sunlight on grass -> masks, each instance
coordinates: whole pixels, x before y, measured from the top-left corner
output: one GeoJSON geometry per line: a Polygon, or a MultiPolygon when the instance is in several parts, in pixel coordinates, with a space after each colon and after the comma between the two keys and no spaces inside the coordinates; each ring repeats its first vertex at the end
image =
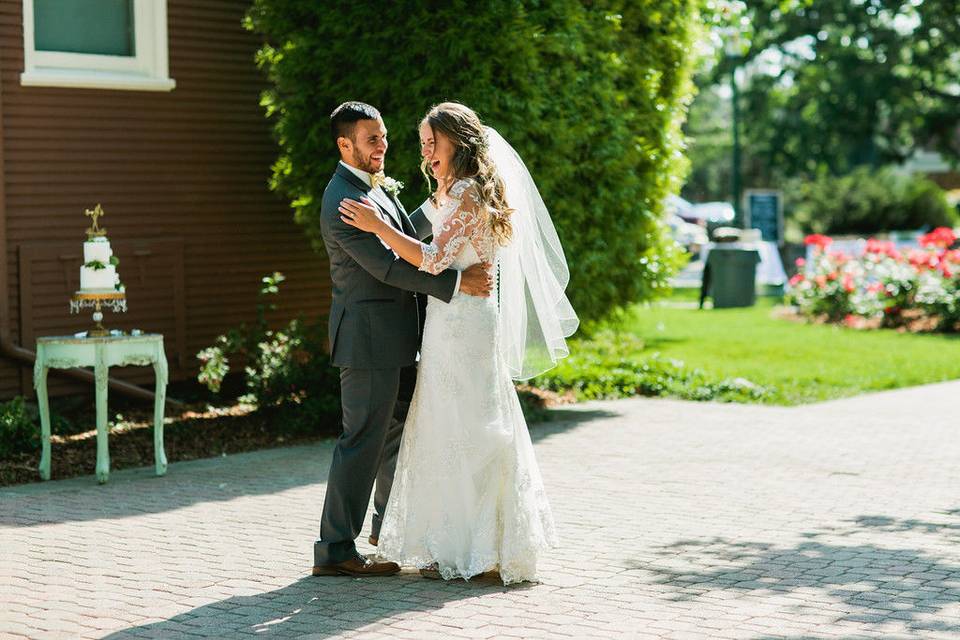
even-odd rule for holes
{"type": "Polygon", "coordinates": [[[762,298],[754,309],[702,310],[670,306],[670,302],[650,306],[638,305],[621,330],[633,334],[644,342],[645,348],[640,356],[650,356],[658,352],[664,356],[681,360],[716,377],[743,377],[761,385],[775,387],[775,391],[764,401],[779,404],[795,404],[855,395],[862,392],[895,388],[960,378],[960,341],[957,336],[900,334],[894,331],[860,331],[832,326],[807,325],[773,317],[774,301],[762,298]]]}

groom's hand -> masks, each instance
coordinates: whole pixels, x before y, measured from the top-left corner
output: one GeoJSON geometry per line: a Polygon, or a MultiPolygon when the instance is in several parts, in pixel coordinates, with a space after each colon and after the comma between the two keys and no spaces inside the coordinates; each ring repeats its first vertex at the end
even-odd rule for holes
{"type": "Polygon", "coordinates": [[[469,267],[461,273],[460,291],[468,295],[479,297],[489,297],[493,287],[493,279],[490,272],[491,264],[486,262],[482,262],[469,267]]]}

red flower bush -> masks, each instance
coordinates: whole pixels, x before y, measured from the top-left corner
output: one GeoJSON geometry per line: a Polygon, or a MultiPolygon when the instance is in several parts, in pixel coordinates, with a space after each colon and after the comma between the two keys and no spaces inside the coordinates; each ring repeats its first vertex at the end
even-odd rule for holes
{"type": "Polygon", "coordinates": [[[947,227],[939,227],[919,238],[919,244],[923,247],[946,249],[950,247],[956,242],[957,238],[953,230],[947,227]]]}
{"type": "Polygon", "coordinates": [[[941,261],[956,264],[960,264],[960,249],[946,250],[941,256],[941,261]]]}
{"type": "Polygon", "coordinates": [[[935,252],[919,250],[910,250],[907,255],[907,260],[912,266],[919,270],[936,268],[939,261],[939,256],[935,252]]]}
{"type": "Polygon", "coordinates": [[[927,330],[934,327],[947,331],[960,331],[960,249],[950,249],[959,239],[952,229],[941,227],[919,237],[920,247],[900,251],[893,242],[872,238],[867,240],[863,252],[858,256],[828,250],[833,240],[827,236],[814,234],[807,236],[805,244],[814,248],[810,260],[798,259],[796,264],[800,271],[788,281],[788,297],[805,315],[859,328],[870,326],[905,326],[927,330]]]}
{"type": "Polygon", "coordinates": [[[889,241],[883,241],[871,238],[867,240],[864,252],[867,255],[880,256],[884,256],[899,260],[901,256],[900,252],[896,248],[895,242],[889,241]]]}
{"type": "Polygon", "coordinates": [[[822,234],[809,234],[804,241],[805,245],[817,247],[822,251],[826,249],[833,242],[832,238],[822,234]]]}
{"type": "Polygon", "coordinates": [[[843,277],[842,285],[844,289],[847,293],[853,293],[856,288],[854,282],[853,276],[847,272],[843,277]]]}

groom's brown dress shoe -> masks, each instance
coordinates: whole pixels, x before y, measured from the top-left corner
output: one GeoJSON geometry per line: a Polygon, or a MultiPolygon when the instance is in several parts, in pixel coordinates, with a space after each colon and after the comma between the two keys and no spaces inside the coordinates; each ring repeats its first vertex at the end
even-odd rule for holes
{"type": "Polygon", "coordinates": [[[391,576],[401,571],[399,565],[393,562],[378,562],[358,555],[340,563],[313,567],[312,576],[338,576],[342,575],[354,577],[368,577],[391,576]]]}
{"type": "Polygon", "coordinates": [[[378,546],[378,537],[373,535],[370,535],[368,539],[369,544],[372,546],[378,546]]]}

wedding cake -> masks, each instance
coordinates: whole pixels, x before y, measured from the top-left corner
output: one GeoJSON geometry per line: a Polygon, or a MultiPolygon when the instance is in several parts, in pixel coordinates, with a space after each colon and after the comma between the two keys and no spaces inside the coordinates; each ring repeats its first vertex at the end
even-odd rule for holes
{"type": "Polygon", "coordinates": [[[99,204],[95,211],[87,213],[94,219],[93,227],[87,231],[88,238],[83,245],[84,262],[80,270],[80,293],[106,293],[123,292],[124,288],[117,273],[118,259],[113,253],[105,229],[100,229],[97,224],[97,218],[103,215],[99,204]]]}

